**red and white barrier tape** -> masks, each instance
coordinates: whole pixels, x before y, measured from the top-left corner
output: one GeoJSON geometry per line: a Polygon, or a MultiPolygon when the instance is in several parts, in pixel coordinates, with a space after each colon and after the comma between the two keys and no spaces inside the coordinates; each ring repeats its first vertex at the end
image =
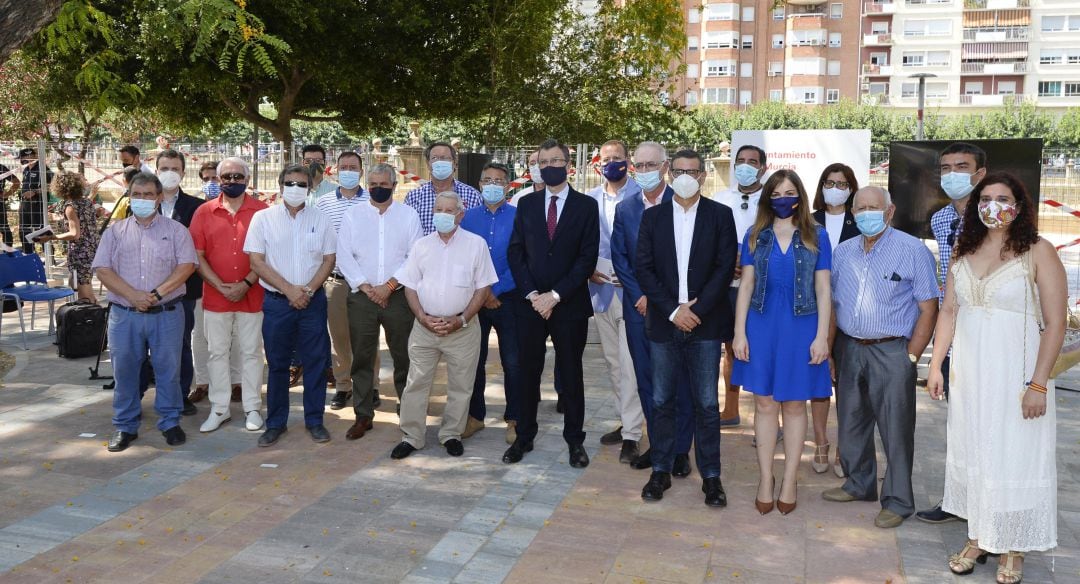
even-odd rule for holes
{"type": "Polygon", "coordinates": [[[37,163],[37,160],[33,160],[25,164],[17,166],[18,167],[0,175],[0,181],[1,181],[20,172],[26,168],[37,163]]]}

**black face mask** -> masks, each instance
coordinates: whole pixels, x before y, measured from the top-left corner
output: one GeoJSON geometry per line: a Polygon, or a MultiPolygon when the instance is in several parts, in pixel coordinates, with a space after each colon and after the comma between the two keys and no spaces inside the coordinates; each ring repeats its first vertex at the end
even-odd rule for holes
{"type": "Polygon", "coordinates": [[[383,203],[390,199],[393,193],[393,189],[385,187],[373,187],[369,189],[369,193],[372,200],[377,203],[383,203]]]}
{"type": "Polygon", "coordinates": [[[323,163],[318,162],[313,162],[309,165],[309,169],[313,177],[314,176],[318,176],[322,174],[324,170],[323,163]]]}

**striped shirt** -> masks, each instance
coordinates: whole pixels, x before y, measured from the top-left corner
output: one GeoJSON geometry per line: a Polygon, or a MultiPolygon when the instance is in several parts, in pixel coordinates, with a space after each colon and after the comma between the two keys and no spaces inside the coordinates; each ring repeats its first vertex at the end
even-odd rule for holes
{"type": "Polygon", "coordinates": [[[834,308],[839,329],[849,336],[862,339],[877,339],[889,337],[901,337],[910,338],[919,315],[918,303],[937,298],[938,292],[933,255],[921,241],[910,235],[889,227],[868,253],[864,253],[863,236],[852,238],[838,245],[834,252],[831,277],[834,308]]]}
{"type": "Polygon", "coordinates": [[[315,207],[328,218],[335,233],[339,232],[343,216],[348,209],[362,202],[367,202],[369,197],[368,193],[364,189],[360,188],[356,194],[351,198],[347,198],[341,195],[340,187],[333,192],[319,197],[315,207]]]}
{"type": "Polygon", "coordinates": [[[318,185],[310,190],[305,203],[310,207],[315,208],[319,199],[325,195],[336,191],[339,185],[329,180],[325,178],[318,185]]]}
{"type": "MultiPolygon", "coordinates": [[[[161,285],[180,264],[198,264],[195,248],[189,232],[181,223],[160,215],[154,215],[149,225],[143,226],[133,216],[112,224],[103,234],[92,264],[92,269],[107,268],[113,271],[130,286],[138,291],[149,292],[161,285]]],[[[163,304],[183,296],[186,290],[185,286],[180,286],[164,296],[159,303],[163,304]]],[[[129,301],[109,289],[107,296],[109,302],[130,307],[129,301]]]]}
{"type": "MultiPolygon", "coordinates": [[[[276,205],[255,213],[248,230],[243,249],[244,253],[260,253],[265,255],[266,264],[291,284],[301,286],[308,284],[314,276],[326,255],[335,255],[337,238],[327,218],[316,209],[304,206],[293,217],[285,205],[276,205]]],[[[280,292],[263,280],[259,279],[264,288],[273,292],[280,292]]]]}
{"type": "MultiPolygon", "coordinates": [[[[433,183],[429,181],[414,189],[406,195],[404,203],[415,209],[420,218],[424,236],[434,231],[433,220],[433,209],[437,195],[433,183]]],[[[455,179],[453,183],[453,189],[461,199],[465,211],[483,204],[479,191],[472,187],[455,179]]]]}
{"type": "Polygon", "coordinates": [[[931,216],[931,229],[938,246],[939,263],[938,267],[939,287],[939,297],[944,299],[944,289],[951,260],[953,248],[959,235],[962,224],[962,218],[951,202],[931,216]]]}

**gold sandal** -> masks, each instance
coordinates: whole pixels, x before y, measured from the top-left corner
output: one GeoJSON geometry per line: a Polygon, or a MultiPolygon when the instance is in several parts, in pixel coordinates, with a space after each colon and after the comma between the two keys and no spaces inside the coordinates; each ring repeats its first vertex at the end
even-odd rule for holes
{"type": "Polygon", "coordinates": [[[1018,570],[1014,568],[1015,564],[1014,560],[1018,558],[1022,560],[1025,555],[1021,552],[1008,552],[1005,557],[1005,563],[998,565],[996,581],[1000,584],[1019,584],[1022,580],[1022,567],[1018,570]]]}
{"type": "Polygon", "coordinates": [[[958,553],[954,554],[949,557],[948,563],[950,571],[957,575],[967,575],[972,573],[976,563],[981,564],[985,564],[987,560],[988,552],[979,549],[975,540],[967,540],[962,550],[958,553]],[[968,553],[973,550],[979,553],[975,558],[968,557],[968,553]]]}
{"type": "Polygon", "coordinates": [[[819,474],[825,473],[829,468],[829,452],[830,444],[828,443],[819,445],[815,445],[814,455],[811,464],[813,470],[819,474]]]}

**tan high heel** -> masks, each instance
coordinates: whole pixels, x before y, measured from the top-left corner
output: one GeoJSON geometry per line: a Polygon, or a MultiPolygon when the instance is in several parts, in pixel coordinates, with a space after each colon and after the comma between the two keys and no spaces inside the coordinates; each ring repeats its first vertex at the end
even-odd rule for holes
{"type": "Polygon", "coordinates": [[[950,556],[948,560],[948,565],[951,572],[957,575],[967,575],[972,573],[976,563],[981,564],[985,564],[987,560],[988,552],[980,549],[974,540],[968,540],[960,552],[950,556]],[[976,550],[979,554],[973,558],[966,556],[971,550],[976,550]]]}
{"type": "Polygon", "coordinates": [[[825,473],[829,468],[829,454],[830,444],[826,443],[820,445],[816,445],[811,465],[812,469],[819,474],[825,473]]]}
{"type": "MultiPolygon", "coordinates": [[[[758,500],[755,495],[755,508],[759,511],[760,515],[764,515],[770,513],[773,509],[775,503],[775,499],[765,502],[758,500]]],[[[775,488],[775,477],[773,477],[772,483],[771,492],[774,492],[775,488]]]]}
{"type": "MultiPolygon", "coordinates": [[[[794,511],[797,505],[797,478],[795,483],[796,489],[796,501],[789,503],[782,501],[777,494],[776,506],[778,511],[783,515],[787,515],[794,511]]],[[[780,488],[782,489],[783,483],[780,488]]]]}
{"type": "Polygon", "coordinates": [[[1004,564],[999,564],[997,571],[996,581],[1000,584],[1019,584],[1022,580],[1022,567],[1018,570],[1014,568],[1016,559],[1023,559],[1025,555],[1021,552],[1008,552],[1006,555],[1006,560],[1004,564]]]}

